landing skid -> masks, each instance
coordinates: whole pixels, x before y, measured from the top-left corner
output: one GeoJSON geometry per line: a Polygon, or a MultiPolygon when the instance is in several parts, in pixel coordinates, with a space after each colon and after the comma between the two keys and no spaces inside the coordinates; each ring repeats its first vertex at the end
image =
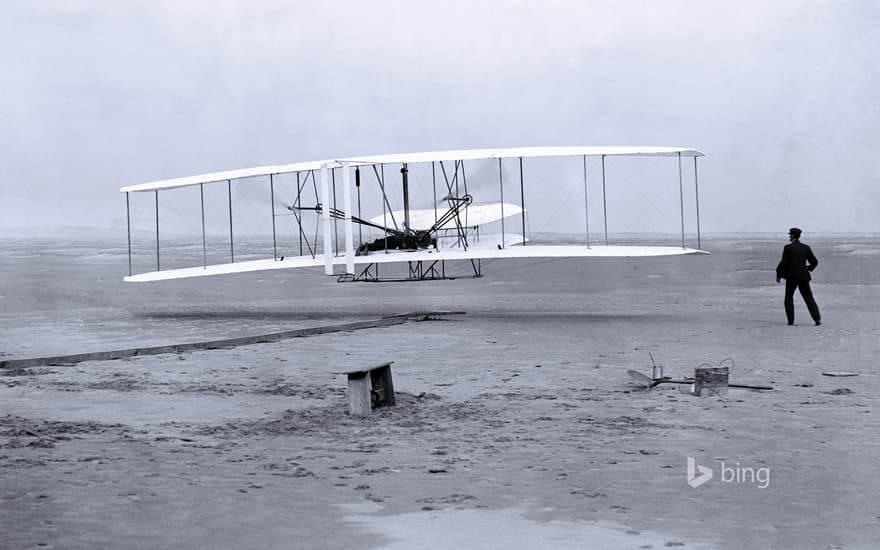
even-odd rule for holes
{"type": "MultiPolygon", "coordinates": [[[[446,260],[436,260],[431,262],[423,261],[408,262],[408,275],[404,277],[380,277],[379,272],[379,263],[370,263],[358,274],[344,274],[337,277],[337,282],[400,282],[442,280],[454,280],[463,276],[447,276],[446,271],[446,260]]],[[[481,264],[479,259],[468,260],[471,266],[473,274],[465,277],[476,278],[482,277],[481,264]]]]}

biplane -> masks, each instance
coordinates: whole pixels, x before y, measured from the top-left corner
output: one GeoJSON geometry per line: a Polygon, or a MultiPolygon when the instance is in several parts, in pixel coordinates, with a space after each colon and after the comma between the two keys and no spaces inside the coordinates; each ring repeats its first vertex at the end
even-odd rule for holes
{"type": "Polygon", "coordinates": [[[352,157],[224,171],[121,187],[126,199],[129,271],[126,281],[141,282],[292,268],[322,268],[342,281],[424,280],[449,278],[446,264],[453,261],[469,265],[469,276],[482,276],[481,261],[504,259],[641,257],[702,254],[700,234],[697,159],[704,154],[696,149],[675,147],[611,147],[569,146],[458,150],[352,157]],[[608,244],[605,161],[610,157],[670,157],[677,161],[681,232],[681,246],[648,246],[641,244],[608,244]],[[571,156],[583,163],[583,213],[586,219],[586,240],[578,244],[536,244],[530,237],[526,197],[539,202],[543,190],[530,188],[524,175],[524,162],[571,156]],[[162,269],[159,227],[160,193],[183,188],[198,188],[201,209],[192,208],[191,216],[201,219],[201,258],[191,260],[195,265],[162,269]],[[271,249],[261,258],[236,259],[232,184],[266,196],[272,207],[264,211],[271,222],[271,249]],[[155,269],[137,274],[132,271],[131,195],[145,193],[155,195],[155,269]],[[218,262],[209,260],[205,218],[205,195],[208,187],[223,188],[228,204],[228,254],[218,262]],[[587,159],[593,157],[601,161],[601,171],[604,238],[590,238],[587,159]],[[682,158],[693,158],[697,248],[686,246],[682,158]],[[491,167],[491,177],[483,177],[479,187],[469,180],[470,167],[476,163],[491,167]],[[379,267],[394,263],[407,266],[404,276],[380,276],[379,267]],[[285,227],[292,227],[292,239],[279,239],[279,221],[283,218],[285,227]],[[418,171],[422,187],[414,192],[411,180],[413,171],[418,171]],[[427,194],[431,200],[427,208],[412,207],[427,194]],[[314,218],[315,234],[309,232],[314,218]],[[365,202],[370,213],[362,214],[365,202]],[[286,190],[279,189],[283,178],[286,190]]]}

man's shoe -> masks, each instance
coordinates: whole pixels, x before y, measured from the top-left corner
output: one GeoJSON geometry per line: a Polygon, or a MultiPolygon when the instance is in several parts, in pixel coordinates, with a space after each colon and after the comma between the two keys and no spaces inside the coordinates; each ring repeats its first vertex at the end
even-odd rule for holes
{"type": "Polygon", "coordinates": [[[815,321],[815,325],[818,326],[822,325],[821,324],[821,321],[815,321]]]}
{"type": "Polygon", "coordinates": [[[787,324],[788,326],[792,326],[795,324],[792,322],[788,322],[787,324]]]}

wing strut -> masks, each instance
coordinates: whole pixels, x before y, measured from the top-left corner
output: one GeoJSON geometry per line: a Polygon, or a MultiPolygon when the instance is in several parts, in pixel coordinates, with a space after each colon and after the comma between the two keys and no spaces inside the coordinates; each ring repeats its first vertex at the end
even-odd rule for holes
{"type": "Polygon", "coordinates": [[[437,204],[436,179],[435,162],[431,161],[432,175],[433,202],[435,221],[435,224],[438,218],[437,204]]]}
{"type": "Polygon", "coordinates": [[[608,244],[607,214],[606,189],[606,182],[605,159],[605,155],[601,155],[602,171],[602,178],[603,200],[603,210],[604,232],[604,240],[606,247],[608,244]]]}
{"type": "MultiPolygon", "coordinates": [[[[334,168],[330,168],[330,172],[332,188],[333,204],[333,209],[336,210],[337,208],[337,198],[336,181],[335,174],[336,170],[334,168]]],[[[338,247],[339,243],[337,218],[334,218],[333,222],[334,248],[334,255],[337,256],[339,255],[339,251],[338,247]]]]}
{"type": "Polygon", "coordinates": [[[130,201],[129,192],[126,192],[126,211],[127,229],[128,251],[129,277],[132,275],[132,266],[131,245],[130,212],[130,201]]]}
{"type": "Polygon", "coordinates": [[[343,207],[345,211],[344,227],[345,231],[345,247],[346,269],[346,274],[354,275],[354,259],[353,232],[351,211],[350,166],[344,162],[341,167],[343,182],[343,207]]]}
{"type": "Polygon", "coordinates": [[[273,246],[273,259],[277,260],[277,241],[276,236],[275,213],[274,186],[273,174],[269,174],[270,188],[270,199],[272,211],[272,224],[273,246]]]}
{"type": "MultiPolygon", "coordinates": [[[[397,225],[393,213],[384,190],[384,164],[380,166],[381,172],[381,178],[374,164],[373,168],[381,187],[383,199],[383,225],[387,227],[386,207],[391,214],[392,221],[396,229],[397,225]]],[[[387,254],[388,246],[388,233],[384,232],[384,249],[387,254]]]]}
{"type": "Polygon", "coordinates": [[[589,222],[588,194],[587,179],[587,171],[586,154],[583,157],[584,191],[585,207],[586,244],[589,249],[590,247],[589,222]]]}
{"type": "Polygon", "coordinates": [[[159,212],[158,193],[158,189],[155,192],[155,208],[156,230],[156,255],[157,263],[156,272],[160,271],[160,262],[159,239],[159,212]]]}
{"type": "Polygon", "coordinates": [[[206,240],[205,220],[204,201],[204,184],[200,182],[200,194],[201,216],[202,233],[203,249],[203,267],[207,270],[207,263],[206,240]]]}
{"type": "Polygon", "coordinates": [[[694,169],[695,191],[696,212],[697,234],[698,245],[697,248],[701,250],[700,220],[699,209],[699,193],[698,186],[697,165],[697,161],[695,156],[694,159],[694,169]]]}
{"type": "MultiPolygon", "coordinates": [[[[333,246],[331,232],[331,219],[330,208],[324,208],[322,212],[323,222],[323,229],[322,242],[325,266],[325,275],[333,275],[333,263],[332,254],[333,246]]],[[[329,205],[329,196],[328,167],[326,164],[321,167],[321,196],[322,204],[329,205]]]]}
{"type": "Polygon", "coordinates": [[[523,158],[519,157],[520,184],[521,190],[521,205],[522,209],[521,216],[522,221],[523,241],[522,243],[524,247],[526,244],[527,233],[526,228],[525,210],[524,195],[523,165],[523,158]]]}
{"type": "Polygon", "coordinates": [[[505,227],[504,204],[503,179],[502,159],[500,158],[498,159],[499,173],[499,186],[500,190],[501,210],[501,229],[502,235],[501,248],[506,248],[505,237],[505,227]]]}
{"type": "MultiPolygon", "coordinates": [[[[460,162],[464,194],[468,195],[467,181],[465,168],[464,161],[460,162]]],[[[468,213],[466,210],[464,211],[465,221],[464,226],[467,227],[468,225],[468,213]]],[[[457,197],[461,195],[457,193],[457,197]]]]}
{"type": "Polygon", "coordinates": [[[404,231],[409,231],[411,227],[410,223],[409,208],[408,178],[408,170],[407,163],[403,163],[400,171],[402,175],[403,202],[404,204],[404,231]]]}
{"type": "Polygon", "coordinates": [[[231,263],[234,263],[234,251],[233,228],[232,198],[231,195],[231,180],[227,180],[228,198],[229,221],[230,237],[231,263]]]}
{"type": "MultiPolygon", "coordinates": [[[[359,167],[355,167],[355,185],[357,194],[358,210],[358,217],[361,218],[361,204],[360,181],[360,174],[359,167]]],[[[362,229],[360,225],[358,226],[359,238],[359,245],[363,242],[362,229]]]]}
{"type": "Polygon", "coordinates": [[[685,249],[685,228],[684,221],[683,198],[682,168],[681,159],[681,154],[679,151],[678,156],[678,173],[679,179],[680,201],[681,230],[681,240],[682,248],[685,249]]]}
{"type": "MultiPolygon", "coordinates": [[[[298,225],[299,229],[299,255],[302,256],[303,235],[303,231],[300,216],[296,215],[298,225]]],[[[300,174],[298,171],[296,174],[297,195],[295,205],[300,206],[301,204],[301,190],[302,188],[300,184],[300,174]]],[[[314,257],[314,254],[311,255],[314,257]]]]}

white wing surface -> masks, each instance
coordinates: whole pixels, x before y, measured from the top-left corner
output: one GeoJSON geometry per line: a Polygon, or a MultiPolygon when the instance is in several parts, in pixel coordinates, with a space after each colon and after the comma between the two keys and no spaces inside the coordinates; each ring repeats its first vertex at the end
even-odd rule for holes
{"type": "MultiPolygon", "coordinates": [[[[472,247],[467,250],[457,249],[436,251],[430,250],[383,252],[375,252],[367,256],[355,256],[354,261],[355,265],[386,264],[398,262],[471,260],[477,259],[582,258],[598,257],[607,258],[672,256],[709,253],[702,250],[676,247],[635,246],[533,245],[502,248],[472,247]]],[[[145,273],[125,277],[126,282],[147,282],[215,275],[242,273],[267,270],[324,266],[323,255],[315,258],[307,257],[286,258],[282,261],[269,259],[145,273]]],[[[345,265],[346,259],[343,255],[332,258],[333,265],[345,265]]]]}
{"type": "Polygon", "coordinates": [[[455,150],[412,153],[360,156],[318,161],[310,161],[281,165],[254,167],[158,181],[122,187],[119,192],[145,192],[190,186],[219,181],[319,170],[324,166],[338,166],[343,164],[360,165],[438,162],[458,160],[462,161],[484,159],[579,156],[668,156],[697,157],[704,156],[703,152],[693,148],[646,146],[545,146],[531,147],[455,150]]]}

